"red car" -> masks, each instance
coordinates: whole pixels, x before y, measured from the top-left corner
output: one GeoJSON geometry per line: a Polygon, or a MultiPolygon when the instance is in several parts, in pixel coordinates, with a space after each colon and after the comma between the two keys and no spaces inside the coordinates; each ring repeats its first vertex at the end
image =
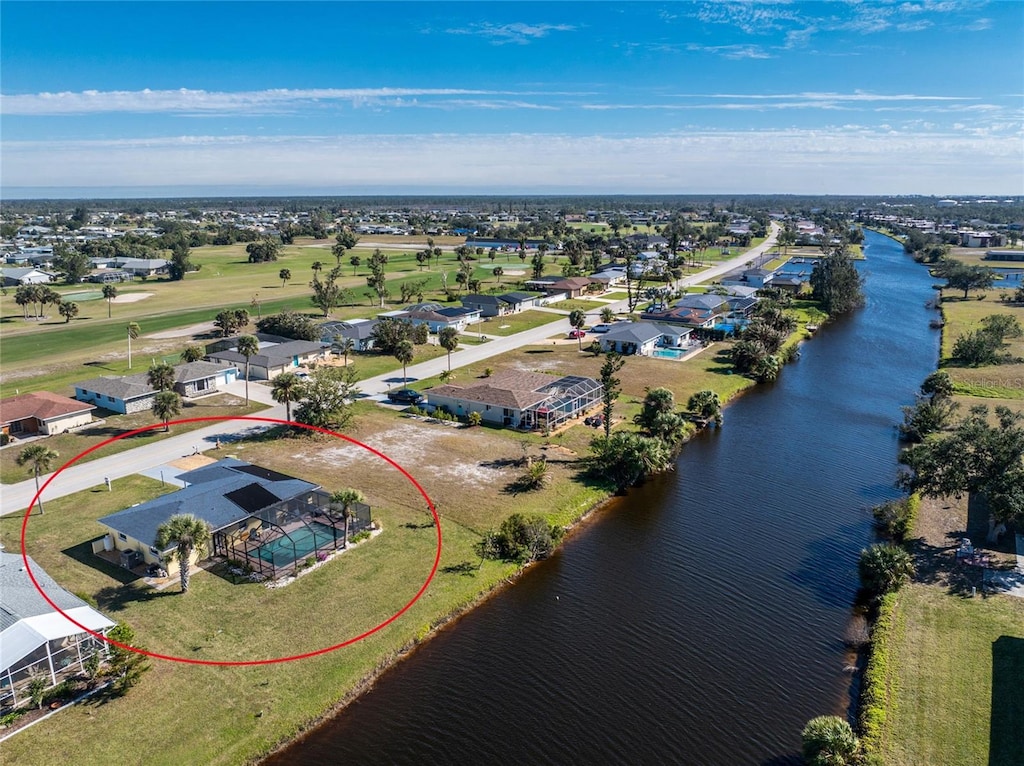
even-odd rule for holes
{"type": "Polygon", "coordinates": [[[568,337],[572,339],[577,339],[585,337],[586,333],[584,330],[578,329],[573,329],[568,333],[568,337]]]}

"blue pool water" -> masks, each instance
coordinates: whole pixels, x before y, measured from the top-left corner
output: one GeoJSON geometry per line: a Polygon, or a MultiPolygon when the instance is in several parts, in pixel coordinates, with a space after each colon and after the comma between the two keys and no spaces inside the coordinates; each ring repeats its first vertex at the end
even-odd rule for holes
{"type": "Polygon", "coordinates": [[[277,566],[283,566],[313,554],[319,547],[334,541],[334,532],[332,527],[317,522],[311,522],[307,528],[294,531],[283,537],[275,539],[260,547],[257,552],[260,558],[277,566]]]}

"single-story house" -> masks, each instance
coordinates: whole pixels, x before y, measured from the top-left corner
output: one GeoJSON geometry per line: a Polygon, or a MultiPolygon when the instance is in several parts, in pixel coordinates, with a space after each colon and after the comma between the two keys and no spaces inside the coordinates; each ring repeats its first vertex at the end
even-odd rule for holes
{"type": "Polygon", "coordinates": [[[167,260],[159,258],[155,259],[137,258],[120,258],[113,261],[113,266],[122,270],[134,276],[141,277],[145,277],[154,276],[167,273],[169,264],[167,260]]]}
{"type": "Polygon", "coordinates": [[[45,284],[53,282],[56,276],[53,273],[47,272],[34,267],[5,268],[0,272],[3,286],[19,286],[33,284],[45,284]]]}
{"type": "MultiPolygon", "coordinates": [[[[260,342],[259,352],[249,359],[249,380],[270,380],[282,373],[324,358],[328,345],[320,342],[292,340],[282,343],[272,344],[260,342]]],[[[209,361],[234,366],[244,374],[246,357],[237,351],[237,347],[206,354],[209,361]]]]}
{"type": "Polygon", "coordinates": [[[635,355],[650,356],[658,347],[665,348],[678,349],[687,347],[692,330],[686,327],[667,325],[644,321],[638,322],[618,322],[612,325],[608,332],[601,335],[600,340],[601,349],[605,352],[613,351],[625,355],[635,355]]]}
{"type": "Polygon", "coordinates": [[[677,323],[696,328],[712,328],[717,320],[722,316],[720,312],[706,309],[692,308],[675,306],[670,308],[654,307],[641,313],[641,319],[659,323],[677,323]]]}
{"type": "Polygon", "coordinates": [[[959,231],[960,243],[963,247],[978,248],[999,247],[1005,244],[1005,236],[999,233],[987,231],[959,231]]]}
{"type": "Polygon", "coordinates": [[[590,275],[589,279],[593,282],[598,283],[606,287],[611,287],[626,283],[626,271],[625,267],[619,266],[609,266],[601,270],[590,275]]]}
{"type": "Polygon", "coordinates": [[[44,391],[40,391],[7,398],[0,401],[0,419],[2,419],[2,433],[18,437],[35,434],[49,435],[61,433],[90,424],[95,407],[74,399],[44,391]]]}
{"type": "Polygon", "coordinates": [[[578,417],[601,401],[602,384],[593,379],[576,376],[555,377],[534,372],[504,372],[473,384],[446,384],[426,390],[427,403],[456,415],[465,416],[472,412],[479,412],[484,421],[499,425],[527,429],[553,427],[570,418],[578,417]]]}
{"type": "MultiPolygon", "coordinates": [[[[244,562],[265,577],[273,578],[289,572],[317,551],[336,550],[344,545],[344,518],[330,507],[330,496],[316,484],[232,458],[227,458],[179,475],[185,486],[181,489],[99,519],[107,533],[93,544],[93,552],[108,559],[114,557],[128,569],[155,564],[161,566],[171,575],[179,570],[180,562],[171,559],[172,548],[159,551],[155,544],[159,527],[176,514],[192,514],[206,522],[212,531],[208,550],[194,552],[190,566],[205,556],[221,556],[244,562]]],[[[350,508],[355,513],[349,524],[350,534],[370,526],[370,506],[359,503],[350,508]]]]}
{"type": "Polygon", "coordinates": [[[491,317],[520,312],[528,308],[544,304],[545,295],[531,292],[515,291],[498,295],[469,294],[461,299],[464,307],[480,312],[482,317],[491,317]]]}
{"type": "Polygon", "coordinates": [[[796,275],[775,274],[768,285],[771,287],[776,288],[792,294],[796,294],[802,291],[804,284],[808,281],[796,275]]]}
{"type": "Polygon", "coordinates": [[[346,321],[333,320],[320,324],[321,336],[321,342],[334,344],[337,337],[352,340],[356,351],[367,351],[372,350],[374,343],[373,331],[379,321],[375,319],[355,319],[346,321]]]}
{"type": "Polygon", "coordinates": [[[576,298],[590,291],[603,289],[604,285],[596,282],[589,277],[569,277],[565,278],[542,278],[529,280],[524,283],[526,287],[542,291],[550,295],[558,293],[565,293],[568,298],[576,298]]]}
{"type": "Polygon", "coordinates": [[[139,373],[128,376],[103,376],[80,382],[75,384],[75,398],[82,402],[88,402],[107,410],[122,414],[128,414],[145,411],[151,409],[157,392],[149,383],[147,373],[139,373]]]}
{"type": "Polygon", "coordinates": [[[773,277],[773,272],[769,270],[759,268],[745,269],[739,274],[728,275],[721,280],[722,286],[747,286],[755,289],[767,286],[771,281],[773,277]]]}
{"type": "Polygon", "coordinates": [[[727,310],[727,299],[725,296],[708,293],[692,293],[684,296],[675,302],[674,306],[678,308],[687,308],[705,311],[721,312],[727,310]]]}
{"type": "MultiPolygon", "coordinates": [[[[226,350],[232,350],[236,348],[239,340],[243,335],[242,333],[227,337],[219,338],[205,345],[205,354],[207,355],[226,350]]],[[[294,339],[260,332],[251,333],[252,336],[257,338],[261,348],[274,344],[281,344],[290,342],[294,339]]]]}
{"type": "Polygon", "coordinates": [[[465,306],[459,307],[445,307],[438,303],[428,302],[410,305],[405,310],[385,312],[378,315],[379,319],[389,318],[394,319],[400,319],[410,322],[414,325],[426,324],[431,332],[438,332],[445,327],[452,327],[461,332],[472,322],[477,321],[482,317],[481,312],[477,309],[465,306]]]}
{"type": "Polygon", "coordinates": [[[132,281],[134,278],[128,271],[116,270],[102,270],[89,275],[86,280],[93,283],[104,284],[126,282],[132,281]]]}
{"type": "Polygon", "coordinates": [[[495,295],[469,294],[461,298],[462,306],[480,312],[481,317],[494,317],[503,315],[510,312],[511,308],[510,304],[499,296],[495,295]]]}
{"type": "Polygon", "coordinates": [[[232,365],[202,361],[183,363],[175,366],[175,379],[174,390],[185,397],[193,397],[210,394],[218,390],[220,386],[228,385],[239,377],[239,370],[232,365]]]}
{"type": "Polygon", "coordinates": [[[106,651],[106,645],[67,618],[97,633],[104,634],[116,624],[55,582],[35,561],[28,557],[28,565],[36,582],[57,607],[69,616],[63,616],[47,602],[31,580],[22,555],[0,549],[0,644],[3,648],[0,664],[0,707],[17,706],[29,701],[28,684],[33,677],[41,676],[47,679],[49,687],[55,686],[68,675],[81,672],[85,660],[96,651],[106,651]]]}
{"type": "MultiPolygon", "coordinates": [[[[89,402],[113,412],[127,414],[144,411],[152,408],[157,392],[149,383],[148,373],[140,373],[128,376],[105,376],[75,383],[75,399],[84,402],[89,402]]],[[[228,384],[238,378],[238,369],[232,364],[201,362],[181,363],[175,367],[175,377],[174,390],[188,398],[213,393],[221,386],[228,384]]]]}

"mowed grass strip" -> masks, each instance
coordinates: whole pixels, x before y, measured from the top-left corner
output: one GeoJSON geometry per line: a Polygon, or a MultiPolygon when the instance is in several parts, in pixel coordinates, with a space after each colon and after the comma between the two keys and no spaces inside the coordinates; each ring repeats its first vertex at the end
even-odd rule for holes
{"type": "Polygon", "coordinates": [[[892,766],[923,766],[930,763],[945,766],[1013,766],[1024,762],[1024,739],[1021,726],[1024,706],[1024,599],[1002,596],[967,599],[932,586],[914,584],[901,591],[892,656],[896,679],[883,750],[884,762],[892,766]]]}

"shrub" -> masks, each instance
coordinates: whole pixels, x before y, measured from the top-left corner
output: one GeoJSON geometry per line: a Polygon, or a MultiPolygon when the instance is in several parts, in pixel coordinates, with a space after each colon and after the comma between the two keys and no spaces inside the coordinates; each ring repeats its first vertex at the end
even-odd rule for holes
{"type": "Polygon", "coordinates": [[[547,557],[563,534],[563,528],[551,525],[540,515],[526,516],[516,513],[506,519],[497,532],[489,532],[479,544],[483,557],[514,561],[527,562],[547,557]]]}
{"type": "Polygon", "coordinates": [[[906,583],[914,573],[914,565],[909,553],[898,545],[879,543],[861,551],[858,567],[862,586],[876,598],[896,591],[906,583]]]}
{"type": "Polygon", "coordinates": [[[854,763],[859,749],[859,740],[846,720],[836,716],[819,716],[808,722],[802,733],[802,753],[806,763],[812,766],[843,766],[854,763]]]}
{"type": "Polygon", "coordinates": [[[860,706],[860,726],[864,751],[869,754],[876,753],[880,744],[886,720],[889,697],[890,657],[890,645],[895,622],[895,612],[897,603],[895,594],[887,594],[880,602],[878,613],[872,632],[869,657],[862,682],[860,706]]]}
{"type": "Polygon", "coordinates": [[[467,421],[468,425],[473,426],[477,426],[481,425],[482,421],[482,416],[480,412],[474,411],[468,414],[467,421]]]}
{"type": "Polygon", "coordinates": [[[371,534],[368,530],[363,530],[349,537],[349,543],[358,543],[362,541],[370,538],[371,534]]]}
{"type": "Polygon", "coordinates": [[[901,544],[912,533],[920,503],[920,496],[915,493],[907,497],[885,502],[875,507],[872,511],[877,524],[882,531],[896,542],[901,544]]]}

